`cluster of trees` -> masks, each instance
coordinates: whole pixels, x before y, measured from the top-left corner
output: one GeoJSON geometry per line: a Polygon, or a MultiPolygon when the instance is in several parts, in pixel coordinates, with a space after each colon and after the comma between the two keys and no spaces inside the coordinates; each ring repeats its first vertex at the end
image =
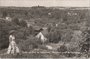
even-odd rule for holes
{"type": "Polygon", "coordinates": [[[6,48],[7,47],[9,43],[8,39],[9,31],[13,29],[15,29],[15,27],[16,26],[12,25],[13,24],[4,20],[0,19],[0,48],[6,48]]]}
{"type": "Polygon", "coordinates": [[[88,10],[72,10],[68,9],[70,10],[67,9],[63,10],[59,9],[49,8],[41,6],[35,6],[37,7],[27,8],[23,9],[25,8],[22,9],[21,7],[21,9],[15,8],[14,9],[10,8],[12,9],[8,8],[1,8],[0,10],[0,14],[3,14],[3,18],[4,17],[8,15],[10,15],[12,17],[16,16],[19,17],[23,17],[24,19],[27,18],[27,19],[32,18],[44,18],[42,17],[51,19],[60,20],[62,17],[63,20],[68,22],[69,21],[70,22],[75,21],[73,22],[78,21],[81,19],[85,19],[86,15],[87,17],[88,10]],[[70,16],[69,17],[68,13],[72,14],[73,12],[73,14],[76,13],[76,15],[70,16]],[[76,20],[71,20],[74,19],[76,20]]]}
{"type": "MultiPolygon", "coordinates": [[[[40,7],[35,6],[37,7],[33,7],[29,9],[28,8],[26,9],[17,9],[19,8],[13,9],[7,9],[9,8],[2,10],[4,9],[0,9],[0,13],[2,16],[4,18],[9,15],[11,18],[12,16],[12,20],[11,22],[3,20],[4,19],[0,19],[0,48],[2,49],[8,47],[9,42],[8,41],[9,31],[12,30],[16,30],[16,33],[15,34],[17,39],[16,42],[22,47],[21,49],[24,47],[29,48],[29,50],[31,46],[28,45],[31,44],[30,41],[35,39],[37,39],[33,37],[35,36],[31,37],[33,36],[30,36],[35,34],[34,28],[32,27],[27,28],[27,25],[26,20],[31,20],[33,19],[38,21],[35,22],[40,23],[39,26],[41,26],[41,24],[50,23],[55,22],[53,23],[57,23],[61,21],[62,19],[62,21],[59,25],[61,26],[56,27],[52,27],[48,29],[49,31],[49,33],[47,37],[48,38],[50,43],[58,43],[60,41],[67,42],[71,42],[72,46],[74,46],[74,44],[72,44],[72,34],[74,30],[76,30],[78,28],[79,31],[80,29],[80,27],[79,29],[77,24],[79,24],[83,22],[84,21],[89,21],[89,18],[88,18],[90,15],[89,15],[87,10],[63,10],[50,8],[42,7],[38,6],[40,7]],[[68,12],[71,13],[76,13],[76,15],[69,15],[68,12]],[[24,20],[19,20],[19,18],[21,18],[24,20]],[[36,19],[40,18],[40,20],[39,20],[36,19]],[[64,25],[60,25],[62,24],[64,23],[64,25]],[[76,28],[76,29],[74,29],[72,28],[76,28]],[[29,39],[27,38],[30,37],[29,39]],[[50,31],[51,30],[53,31],[50,31]],[[24,46],[23,45],[24,43],[24,46]]],[[[75,48],[78,48],[76,47],[71,47],[73,48],[69,48],[72,50],[75,48]]],[[[40,44],[38,43],[35,45],[33,46],[36,46],[38,44],[40,44]]],[[[61,48],[60,49],[65,48],[63,47],[61,48]]],[[[24,50],[26,50],[26,49],[22,49],[24,50]]],[[[57,50],[61,51],[59,49],[57,50]]]]}

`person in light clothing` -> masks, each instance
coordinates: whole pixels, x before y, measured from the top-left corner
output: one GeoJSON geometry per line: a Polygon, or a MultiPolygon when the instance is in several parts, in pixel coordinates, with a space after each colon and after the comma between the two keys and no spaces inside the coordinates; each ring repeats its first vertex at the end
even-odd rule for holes
{"type": "Polygon", "coordinates": [[[8,49],[7,54],[12,54],[19,53],[20,52],[18,47],[15,41],[15,37],[13,33],[15,32],[13,31],[10,32],[9,41],[9,45],[8,49]]]}

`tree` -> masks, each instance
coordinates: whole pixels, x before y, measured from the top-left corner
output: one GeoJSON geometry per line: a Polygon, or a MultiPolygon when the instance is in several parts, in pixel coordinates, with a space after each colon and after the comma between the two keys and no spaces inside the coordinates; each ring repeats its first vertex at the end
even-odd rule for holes
{"type": "Polygon", "coordinates": [[[26,21],[22,20],[19,22],[20,26],[24,27],[28,26],[27,25],[26,21]]]}
{"type": "Polygon", "coordinates": [[[49,32],[48,36],[49,40],[49,42],[56,43],[58,43],[61,39],[61,35],[59,31],[57,30],[53,30],[55,31],[49,32]]]}
{"type": "Polygon", "coordinates": [[[19,19],[17,18],[13,18],[12,22],[13,22],[18,25],[21,25],[19,23],[19,19]]]}
{"type": "Polygon", "coordinates": [[[8,15],[6,11],[3,11],[2,14],[3,19],[4,18],[8,15]]]}

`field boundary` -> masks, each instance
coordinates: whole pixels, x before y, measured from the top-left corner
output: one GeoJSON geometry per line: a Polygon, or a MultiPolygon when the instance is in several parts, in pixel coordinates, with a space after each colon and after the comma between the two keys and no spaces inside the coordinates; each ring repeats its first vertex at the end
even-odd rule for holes
{"type": "MultiPolygon", "coordinates": [[[[28,52],[21,52],[21,54],[27,54],[25,53],[30,54],[35,53],[39,54],[37,53],[46,54],[52,53],[55,54],[83,54],[79,52],[51,52],[53,51],[47,52],[34,51],[30,52],[32,51],[28,52]]],[[[0,55],[7,55],[7,53],[3,53],[1,54],[0,55]]]]}
{"type": "Polygon", "coordinates": [[[36,51],[38,52],[21,52],[24,53],[63,53],[61,54],[65,53],[69,53],[76,54],[80,54],[80,52],[42,52],[38,51],[40,52],[36,51]]]}
{"type": "MultiPolygon", "coordinates": [[[[69,53],[74,54],[80,54],[80,52],[42,52],[38,51],[40,52],[37,51],[35,52],[21,52],[25,54],[26,53],[30,53],[28,54],[33,53],[43,53],[44,54],[48,53],[52,53],[55,54],[53,53],[57,54],[61,53],[62,54],[66,53],[69,54],[69,53]]],[[[8,53],[2,53],[4,54],[0,54],[1,55],[6,55],[8,53]]]]}

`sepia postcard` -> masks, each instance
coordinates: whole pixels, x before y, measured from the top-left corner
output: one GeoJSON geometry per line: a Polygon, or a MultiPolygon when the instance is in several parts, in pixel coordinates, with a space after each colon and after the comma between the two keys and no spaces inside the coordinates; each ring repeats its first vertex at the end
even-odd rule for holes
{"type": "Polygon", "coordinates": [[[39,59],[39,58],[44,59],[81,59],[90,59],[90,0],[0,0],[0,59],[17,58],[39,59]]]}

